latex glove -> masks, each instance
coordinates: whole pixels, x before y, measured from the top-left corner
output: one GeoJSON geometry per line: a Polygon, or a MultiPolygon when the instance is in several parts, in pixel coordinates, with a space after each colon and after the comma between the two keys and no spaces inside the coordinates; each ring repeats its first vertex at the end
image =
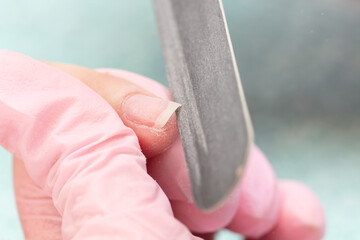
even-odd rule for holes
{"type": "MultiPolygon", "coordinates": [[[[61,231],[63,239],[194,239],[185,226],[173,217],[169,201],[158,185],[146,172],[145,158],[140,149],[136,135],[130,128],[125,127],[114,110],[101,97],[74,78],[42,63],[16,53],[0,51],[0,144],[22,160],[29,175],[35,184],[41,188],[46,195],[51,197],[54,206],[61,216],[61,231]]],[[[36,218],[31,213],[23,218],[36,218]]],[[[38,202],[38,198],[28,198],[29,201],[34,200],[38,202]]]]}
{"type": "MultiPolygon", "coordinates": [[[[35,162],[26,154],[22,155],[26,168],[34,182],[30,181],[21,161],[15,159],[14,164],[15,187],[20,215],[26,237],[34,239],[61,239],[60,227],[62,223],[62,232],[64,239],[75,237],[100,237],[108,239],[122,237],[129,239],[139,238],[152,239],[187,239],[192,238],[188,231],[172,217],[168,202],[164,200],[160,191],[151,179],[142,177],[143,172],[131,170],[132,174],[125,174],[130,169],[107,170],[113,161],[101,159],[97,162],[95,158],[100,156],[95,152],[107,150],[112,159],[117,157],[115,153],[121,146],[96,149],[90,153],[82,150],[80,158],[91,159],[101,166],[94,171],[88,171],[87,163],[77,161],[70,165],[67,158],[48,159],[53,165],[43,171],[46,181],[41,185],[35,177],[40,170],[29,169],[26,162],[35,162]],[[64,177],[64,185],[55,189],[52,178],[57,178],[56,173],[64,177]],[[123,174],[134,177],[122,182],[112,181],[123,174]],[[61,188],[68,186],[72,191],[63,193],[62,200],[53,191],[64,192],[61,188]],[[68,202],[72,197],[91,192],[77,202],[68,202]],[[109,170],[113,176],[106,176],[97,183],[99,176],[109,170]],[[73,226],[74,221],[80,221],[76,230],[73,226]],[[79,181],[84,183],[78,189],[79,181]],[[67,202],[63,208],[61,201],[67,202]],[[71,171],[67,175],[62,172],[71,171]],[[89,224],[96,222],[96,226],[89,224]],[[141,174],[140,178],[135,174],[141,174]],[[151,202],[148,196],[152,196],[151,202]],[[113,219],[108,219],[112,215],[113,219]]],[[[249,236],[260,236],[270,230],[275,224],[278,214],[278,195],[274,173],[264,157],[255,147],[252,152],[242,185],[224,207],[211,214],[205,214],[198,211],[192,202],[184,159],[179,139],[168,151],[158,154],[169,147],[177,135],[175,116],[171,116],[166,125],[159,129],[153,129],[154,122],[161,111],[170,104],[152,99],[143,99],[130,108],[130,113],[126,113],[123,104],[129,93],[137,92],[147,95],[152,94],[122,79],[124,78],[147,88],[163,98],[169,98],[169,92],[157,83],[137,75],[112,69],[111,74],[121,76],[122,80],[108,75],[99,75],[89,70],[71,66],[55,64],[54,66],[80,79],[108,101],[115,109],[125,125],[132,128],[137,135],[142,148],[148,157],[153,156],[148,162],[149,171],[157,180],[173,202],[173,209],[178,218],[193,231],[202,232],[213,232],[225,226],[232,220],[233,230],[242,232],[249,236]],[[265,176],[269,181],[259,180],[259,176],[265,176]],[[246,225],[249,218],[253,223],[246,225]],[[158,102],[151,107],[153,101],[158,102]]],[[[95,102],[101,101],[88,90],[84,90],[82,84],[74,84],[74,79],[27,58],[13,53],[3,52],[1,56],[1,66],[8,66],[0,75],[1,81],[10,76],[27,79],[25,83],[33,82],[34,78],[38,81],[38,91],[48,88],[55,93],[69,97],[85,102],[90,113],[82,111],[70,114],[78,120],[82,133],[71,130],[69,134],[76,139],[78,134],[86,138],[91,131],[82,127],[94,124],[104,130],[110,126],[114,132],[104,132],[113,138],[117,127],[104,122],[103,117],[109,115],[109,109],[95,102]],[[66,94],[61,92],[63,78],[70,83],[66,85],[66,94]],[[102,115],[101,119],[96,119],[98,109],[102,115]],[[82,119],[84,113],[90,114],[82,119]],[[85,95],[90,94],[91,101],[85,95]]],[[[46,98],[38,99],[39,109],[49,106],[52,99],[48,94],[46,98]]],[[[124,145],[131,149],[138,149],[136,142],[129,141],[124,145]]],[[[25,99],[13,85],[7,89],[16,89],[11,94],[19,94],[19,101],[25,99]]],[[[53,111],[60,108],[62,104],[58,101],[52,107],[53,111]]],[[[117,155],[129,157],[129,161],[133,162],[126,151],[117,155]]],[[[9,137],[12,132],[7,131],[0,139],[9,137]]],[[[123,135],[118,138],[128,138],[133,132],[123,135]]],[[[16,140],[21,140],[26,145],[23,136],[17,136],[16,140]]],[[[64,115],[58,116],[60,126],[64,115]]],[[[121,130],[126,129],[118,119],[121,130]]],[[[37,144],[38,150],[47,146],[37,144]]],[[[69,146],[74,139],[67,138],[69,146]]],[[[85,144],[94,144],[94,138],[85,144]]],[[[39,117],[48,116],[42,111],[39,117]]],[[[33,94],[23,87],[26,94],[33,94]]],[[[21,125],[16,118],[14,125],[21,125]]],[[[14,140],[13,145],[22,145],[14,140]]],[[[33,168],[39,168],[38,161],[33,168]]],[[[24,81],[20,81],[20,86],[24,86],[24,81]]],[[[27,140],[31,143],[31,135],[27,140]]],[[[41,144],[49,144],[41,140],[41,144]]],[[[135,161],[137,166],[141,161],[135,161]]]]}

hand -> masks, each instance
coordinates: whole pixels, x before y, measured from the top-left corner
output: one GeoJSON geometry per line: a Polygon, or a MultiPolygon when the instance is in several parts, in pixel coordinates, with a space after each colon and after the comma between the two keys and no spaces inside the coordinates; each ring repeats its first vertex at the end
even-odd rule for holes
{"type": "Polygon", "coordinates": [[[0,144],[14,154],[14,184],[21,222],[27,239],[196,239],[190,232],[211,233],[225,227],[250,237],[258,237],[265,234],[264,239],[291,240],[302,239],[320,239],[323,234],[324,222],[322,210],[317,200],[307,188],[294,182],[281,182],[279,188],[271,167],[264,156],[256,147],[252,148],[243,181],[223,207],[212,213],[202,213],[194,205],[174,113],[177,106],[161,99],[170,99],[170,93],[158,83],[138,75],[117,70],[104,70],[100,73],[72,65],[56,64],[49,66],[16,53],[1,51],[0,56],[0,113],[0,144]],[[148,172],[153,178],[146,174],[145,155],[147,159],[148,172]],[[161,190],[153,179],[159,183],[161,190]]]}

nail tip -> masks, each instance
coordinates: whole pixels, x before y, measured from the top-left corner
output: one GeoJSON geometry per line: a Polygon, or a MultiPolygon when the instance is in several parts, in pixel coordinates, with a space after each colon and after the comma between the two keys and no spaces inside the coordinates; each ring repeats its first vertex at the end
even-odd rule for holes
{"type": "Polygon", "coordinates": [[[181,104],[171,101],[169,101],[168,105],[166,108],[159,116],[156,120],[153,127],[156,128],[163,128],[167,123],[173,114],[177,110],[181,107],[181,104]]]}

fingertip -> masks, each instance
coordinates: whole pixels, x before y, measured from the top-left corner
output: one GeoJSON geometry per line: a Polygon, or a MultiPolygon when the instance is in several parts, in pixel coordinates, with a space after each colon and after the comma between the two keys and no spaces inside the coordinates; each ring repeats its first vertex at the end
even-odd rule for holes
{"type": "Polygon", "coordinates": [[[131,128],[135,133],[138,138],[143,154],[149,159],[162,153],[166,151],[175,141],[179,135],[175,112],[169,119],[167,123],[160,129],[153,129],[143,126],[135,124],[128,122],[124,124],[131,128]]]}
{"type": "Polygon", "coordinates": [[[279,187],[281,196],[281,205],[280,216],[274,229],[269,233],[259,239],[264,240],[319,240],[323,238],[325,231],[325,216],[323,210],[319,201],[313,192],[307,186],[295,181],[280,181],[279,187]]]}
{"type": "Polygon", "coordinates": [[[161,153],[168,149],[178,137],[179,133],[176,117],[176,111],[180,106],[180,104],[171,101],[171,95],[169,91],[166,87],[155,81],[137,74],[125,71],[114,69],[99,69],[97,71],[111,75],[135,84],[154,95],[136,94],[125,98],[118,110],[117,108],[118,113],[125,125],[132,129],[137,136],[142,150],[144,154],[148,159],[161,153]]]}

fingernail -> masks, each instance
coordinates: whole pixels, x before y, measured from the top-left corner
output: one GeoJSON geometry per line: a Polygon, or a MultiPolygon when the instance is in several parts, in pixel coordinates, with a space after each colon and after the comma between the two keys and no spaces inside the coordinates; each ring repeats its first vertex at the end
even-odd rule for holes
{"type": "Polygon", "coordinates": [[[130,121],[136,124],[142,125],[155,128],[160,129],[166,125],[172,115],[181,105],[177,103],[170,101],[164,100],[160,98],[147,96],[141,94],[137,94],[129,97],[125,100],[122,106],[123,115],[130,121]]]}

